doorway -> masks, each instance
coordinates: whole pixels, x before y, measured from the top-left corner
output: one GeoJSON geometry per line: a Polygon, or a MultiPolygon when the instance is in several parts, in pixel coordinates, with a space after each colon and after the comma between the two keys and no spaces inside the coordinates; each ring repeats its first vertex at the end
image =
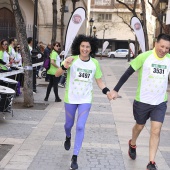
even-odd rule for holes
{"type": "Polygon", "coordinates": [[[5,8],[1,8],[0,11],[0,40],[5,39],[7,40],[12,37],[16,37],[16,28],[15,19],[13,14],[9,9],[5,8]]]}

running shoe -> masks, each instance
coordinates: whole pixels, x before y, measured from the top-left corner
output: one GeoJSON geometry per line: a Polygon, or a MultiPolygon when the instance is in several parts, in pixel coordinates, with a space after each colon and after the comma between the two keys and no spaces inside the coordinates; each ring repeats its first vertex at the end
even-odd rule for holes
{"type": "Polygon", "coordinates": [[[44,101],[48,101],[48,99],[46,98],[44,98],[44,101]]]}
{"type": "Polygon", "coordinates": [[[63,84],[59,83],[58,86],[59,87],[64,88],[65,86],[63,84]]]}
{"type": "Polygon", "coordinates": [[[78,169],[77,159],[77,155],[73,155],[71,160],[71,164],[70,168],[71,170],[75,170],[78,169]]]}
{"type": "Polygon", "coordinates": [[[155,162],[154,161],[150,161],[147,166],[147,170],[158,170],[155,162]]]}
{"type": "Polygon", "coordinates": [[[71,146],[71,137],[67,137],[66,135],[66,141],[65,139],[64,146],[65,150],[69,150],[71,146]]]}
{"type": "Polygon", "coordinates": [[[63,101],[59,98],[56,98],[55,101],[56,102],[60,102],[63,101]]]}
{"type": "Polygon", "coordinates": [[[128,152],[131,159],[134,160],[136,159],[136,145],[131,145],[131,140],[129,140],[129,151],[128,152]]]}

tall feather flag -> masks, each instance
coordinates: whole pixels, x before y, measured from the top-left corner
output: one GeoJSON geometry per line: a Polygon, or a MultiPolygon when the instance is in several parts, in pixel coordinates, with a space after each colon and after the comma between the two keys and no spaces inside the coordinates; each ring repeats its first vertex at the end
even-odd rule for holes
{"type": "Polygon", "coordinates": [[[65,59],[67,55],[73,42],[73,41],[77,34],[84,21],[86,16],[86,12],[84,8],[83,7],[79,7],[75,9],[71,16],[68,24],[67,27],[65,39],[65,48],[64,57],[65,59]]]}
{"type": "Polygon", "coordinates": [[[132,17],[131,20],[131,26],[133,29],[135,33],[141,49],[143,53],[144,52],[146,51],[145,40],[143,28],[140,20],[136,17],[132,17]]]}
{"type": "Polygon", "coordinates": [[[103,44],[102,51],[102,55],[104,53],[109,44],[108,40],[107,42],[106,40],[103,44]]]}

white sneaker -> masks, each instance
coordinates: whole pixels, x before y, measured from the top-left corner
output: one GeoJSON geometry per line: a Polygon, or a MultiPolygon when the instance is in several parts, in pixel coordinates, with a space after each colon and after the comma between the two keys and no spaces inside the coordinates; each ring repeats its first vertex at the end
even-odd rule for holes
{"type": "Polygon", "coordinates": [[[65,86],[63,84],[59,83],[58,86],[59,87],[64,88],[65,86]]]}

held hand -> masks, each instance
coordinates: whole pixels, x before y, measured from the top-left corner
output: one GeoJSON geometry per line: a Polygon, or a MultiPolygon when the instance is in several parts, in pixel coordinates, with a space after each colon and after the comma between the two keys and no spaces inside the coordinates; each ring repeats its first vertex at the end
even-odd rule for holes
{"type": "Polygon", "coordinates": [[[111,95],[110,93],[111,96],[111,99],[115,100],[116,99],[119,97],[118,92],[117,92],[114,90],[110,91],[111,95]]]}
{"type": "Polygon", "coordinates": [[[68,69],[69,68],[71,64],[74,59],[74,58],[70,56],[71,57],[66,58],[64,62],[64,67],[68,69]]]}
{"type": "Polygon", "coordinates": [[[110,91],[109,90],[106,94],[108,99],[111,100],[113,99],[110,91]]]}

